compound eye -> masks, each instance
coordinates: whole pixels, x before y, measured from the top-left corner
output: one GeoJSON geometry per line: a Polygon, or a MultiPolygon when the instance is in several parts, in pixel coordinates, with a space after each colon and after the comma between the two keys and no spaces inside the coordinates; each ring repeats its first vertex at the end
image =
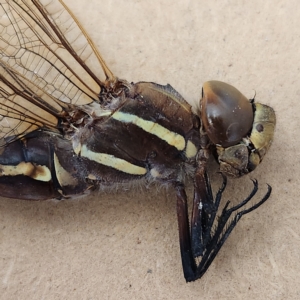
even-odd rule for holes
{"type": "Polygon", "coordinates": [[[208,81],[203,84],[203,87],[201,103],[201,118],[205,130],[211,142],[216,145],[220,145],[225,148],[240,143],[245,136],[250,133],[253,124],[254,116],[252,105],[246,97],[234,87],[226,83],[219,81],[208,81]]]}

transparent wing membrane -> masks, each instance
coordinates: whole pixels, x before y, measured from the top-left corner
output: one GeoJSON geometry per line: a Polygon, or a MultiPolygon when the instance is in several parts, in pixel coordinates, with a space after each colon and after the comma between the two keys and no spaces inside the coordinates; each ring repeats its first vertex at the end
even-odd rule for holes
{"type": "Polygon", "coordinates": [[[57,118],[62,111],[74,105],[84,105],[98,100],[98,96],[105,80],[114,80],[114,76],[109,70],[87,35],[78,22],[66,7],[62,1],[20,1],[0,0],[0,112],[1,116],[0,125],[0,145],[4,145],[8,141],[13,140],[41,127],[48,128],[55,130],[57,123],[57,118]]]}

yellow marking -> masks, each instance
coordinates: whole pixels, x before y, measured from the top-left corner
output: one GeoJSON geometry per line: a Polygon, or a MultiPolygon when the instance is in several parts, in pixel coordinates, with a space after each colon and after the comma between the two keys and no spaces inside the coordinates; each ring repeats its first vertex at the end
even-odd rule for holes
{"type": "Polygon", "coordinates": [[[22,162],[15,166],[13,165],[0,165],[0,176],[13,176],[22,175],[30,177],[35,180],[47,182],[51,180],[51,173],[48,167],[40,165],[38,165],[28,162],[22,162]]]}
{"type": "Polygon", "coordinates": [[[195,145],[190,141],[188,141],[187,144],[185,152],[185,154],[187,158],[191,158],[195,156],[196,156],[196,155],[198,151],[195,145]]]}
{"type": "Polygon", "coordinates": [[[73,138],[72,141],[72,146],[75,154],[78,155],[79,155],[81,148],[81,143],[78,137],[79,136],[77,136],[73,138]]]}
{"type": "Polygon", "coordinates": [[[153,168],[150,170],[150,172],[151,176],[155,178],[157,178],[161,177],[161,175],[157,169],[153,168]]]}
{"type": "Polygon", "coordinates": [[[97,180],[96,176],[92,174],[88,174],[87,178],[91,180],[97,180]]]}
{"type": "Polygon", "coordinates": [[[54,153],[54,163],[56,174],[57,179],[61,187],[62,186],[74,186],[78,184],[78,180],[75,178],[68,172],[64,169],[60,163],[56,153],[54,153]]]}
{"type": "Polygon", "coordinates": [[[103,153],[97,153],[90,150],[85,146],[87,145],[82,145],[81,152],[81,156],[87,158],[103,165],[108,166],[123,172],[126,173],[134,175],[143,175],[147,173],[147,170],[144,168],[130,163],[125,160],[121,159],[109,154],[103,153]]]}
{"type": "Polygon", "coordinates": [[[135,115],[118,111],[113,114],[112,117],[116,120],[126,123],[130,123],[134,124],[142,129],[147,132],[156,136],[165,141],[170,145],[175,147],[179,150],[182,151],[185,147],[185,141],[184,137],[176,133],[169,130],[155,122],[145,120],[135,115]]]}

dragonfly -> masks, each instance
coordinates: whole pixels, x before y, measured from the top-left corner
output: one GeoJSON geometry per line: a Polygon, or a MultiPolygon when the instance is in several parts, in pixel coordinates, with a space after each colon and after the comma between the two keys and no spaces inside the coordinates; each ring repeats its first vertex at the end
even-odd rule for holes
{"type": "Polygon", "coordinates": [[[219,209],[228,176],[239,177],[252,172],[261,162],[273,140],[276,118],[273,108],[248,99],[235,87],[220,81],[204,82],[198,112],[194,111],[189,103],[170,85],[161,85],[151,82],[141,82],[133,83],[119,78],[112,73],[86,31],[63,1],[35,0],[0,0],[0,196],[17,199],[32,200],[64,199],[87,193],[93,189],[112,188],[117,184],[125,185],[134,181],[164,185],[174,190],[176,195],[180,250],[184,276],[187,282],[201,278],[213,261],[226,240],[242,216],[251,212],[260,206],[270,197],[271,189],[269,185],[265,196],[249,208],[245,207],[258,191],[258,183],[254,179],[252,192],[236,206],[230,206],[229,200],[219,209]],[[219,163],[223,182],[215,196],[212,191],[207,163],[213,155],[219,163]],[[186,184],[189,180],[193,182],[192,212],[189,219],[186,184]]]}

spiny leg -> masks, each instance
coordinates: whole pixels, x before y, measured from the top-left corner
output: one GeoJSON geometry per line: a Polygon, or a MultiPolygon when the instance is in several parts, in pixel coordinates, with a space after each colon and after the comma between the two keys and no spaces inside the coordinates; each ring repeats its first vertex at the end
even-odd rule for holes
{"type": "Polygon", "coordinates": [[[229,209],[229,200],[225,205],[221,213],[218,217],[217,212],[219,207],[223,192],[226,186],[226,177],[223,175],[223,183],[214,200],[212,194],[209,179],[206,172],[199,172],[196,177],[201,176],[195,180],[195,190],[193,206],[193,212],[191,226],[191,232],[190,234],[188,223],[188,218],[187,197],[183,185],[176,186],[177,194],[177,207],[179,230],[180,243],[182,262],[184,274],[186,281],[193,281],[201,277],[205,273],[228,237],[242,216],[254,210],[264,203],[269,197],[271,193],[271,188],[268,184],[268,190],[265,196],[257,203],[248,209],[244,209],[236,214],[231,221],[228,221],[232,213],[245,206],[251,200],[258,190],[257,180],[253,181],[254,186],[252,191],[248,197],[239,204],[229,209]],[[201,262],[197,265],[194,258],[202,255],[201,262]],[[217,216],[217,220],[216,230],[213,230],[213,225],[217,216]]]}
{"type": "Polygon", "coordinates": [[[193,207],[191,221],[191,245],[193,252],[193,257],[202,256],[205,249],[205,246],[210,238],[211,230],[219,205],[222,193],[226,186],[227,182],[227,178],[223,175],[223,183],[216,196],[215,201],[214,199],[211,187],[210,181],[207,174],[203,168],[199,168],[194,179],[194,190],[193,207]]]}
{"type": "Polygon", "coordinates": [[[272,189],[268,184],[268,190],[264,197],[257,203],[251,207],[240,211],[234,216],[232,220],[228,222],[229,219],[232,213],[243,207],[253,198],[256,193],[258,189],[257,180],[253,181],[254,186],[252,191],[248,197],[239,204],[229,209],[228,208],[230,201],[228,201],[223,209],[221,214],[218,218],[216,229],[212,233],[211,239],[207,241],[207,243],[205,246],[205,251],[201,259],[201,261],[197,267],[196,278],[202,277],[216,256],[226,240],[236,225],[243,215],[247,214],[254,210],[263,204],[270,196],[272,189]]]}

